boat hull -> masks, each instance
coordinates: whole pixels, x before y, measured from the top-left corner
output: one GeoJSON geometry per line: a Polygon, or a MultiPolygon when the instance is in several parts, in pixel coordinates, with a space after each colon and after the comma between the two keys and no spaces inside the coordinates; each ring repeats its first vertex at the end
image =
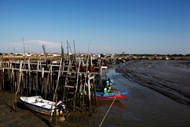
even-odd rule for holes
{"type": "MultiPolygon", "coordinates": [[[[42,99],[40,96],[35,96],[31,97],[20,97],[21,102],[25,105],[25,107],[36,112],[46,115],[48,115],[52,116],[55,109],[55,102],[50,101],[42,99]],[[39,100],[41,101],[36,101],[39,100]]],[[[56,115],[61,115],[61,114],[56,112],[56,115]]]]}
{"type": "Polygon", "coordinates": [[[29,109],[42,114],[52,116],[53,112],[53,110],[47,109],[45,109],[41,107],[37,106],[27,103],[24,102],[24,105],[29,109]]]}
{"type": "Polygon", "coordinates": [[[127,94],[127,92],[122,92],[112,93],[108,93],[104,94],[103,92],[96,92],[96,99],[99,100],[115,100],[113,99],[120,100],[126,98],[127,94]]]}

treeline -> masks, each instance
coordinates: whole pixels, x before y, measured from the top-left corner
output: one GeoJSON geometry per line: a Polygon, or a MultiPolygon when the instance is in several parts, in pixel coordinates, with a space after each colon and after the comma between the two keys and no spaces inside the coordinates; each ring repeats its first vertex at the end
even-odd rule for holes
{"type": "Polygon", "coordinates": [[[176,57],[185,56],[190,56],[190,54],[116,54],[116,56],[172,56],[176,57]]]}

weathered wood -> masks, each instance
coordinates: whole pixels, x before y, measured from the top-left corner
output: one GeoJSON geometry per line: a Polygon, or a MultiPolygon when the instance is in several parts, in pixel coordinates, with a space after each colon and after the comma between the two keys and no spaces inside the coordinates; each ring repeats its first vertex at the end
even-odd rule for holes
{"type": "Polygon", "coordinates": [[[14,92],[14,79],[15,81],[14,77],[15,79],[14,72],[14,66],[12,64],[11,69],[11,78],[10,76],[11,84],[11,92],[14,92]]]}
{"type": "MultiPolygon", "coordinates": [[[[12,61],[5,64],[7,66],[1,66],[0,70],[1,70],[1,78],[2,83],[1,88],[4,88],[4,75],[8,72],[9,81],[11,85],[11,91],[15,91],[15,100],[18,94],[30,96],[36,94],[40,95],[46,99],[55,100],[56,95],[65,102],[73,105],[72,106],[73,110],[78,109],[91,109],[92,103],[91,93],[94,92],[93,96],[96,96],[96,88],[95,90],[96,85],[94,81],[94,75],[100,75],[101,72],[95,72],[89,67],[93,66],[92,60],[89,54],[85,59],[77,59],[70,56],[71,59],[62,59],[56,63],[49,62],[45,64],[45,62],[38,60],[33,62],[29,59],[26,61],[12,61]],[[85,60],[85,65],[84,63],[85,60]]],[[[95,99],[95,104],[97,102],[95,99]]]]}
{"type": "Polygon", "coordinates": [[[17,96],[20,91],[21,78],[22,74],[22,67],[23,61],[20,62],[19,70],[18,83],[17,89],[15,95],[13,107],[15,111],[16,110],[17,96]]]}
{"type": "Polygon", "coordinates": [[[57,94],[57,91],[59,83],[59,79],[61,74],[61,70],[62,60],[61,60],[59,68],[58,76],[57,77],[56,86],[53,97],[53,101],[55,101],[55,98],[57,94]]]}
{"type": "Polygon", "coordinates": [[[45,99],[47,99],[47,95],[49,91],[49,83],[50,73],[48,73],[48,75],[46,79],[45,85],[44,89],[45,87],[44,92],[45,90],[45,99]]]}
{"type": "Polygon", "coordinates": [[[91,88],[90,79],[90,75],[88,73],[88,80],[87,84],[88,90],[88,104],[90,110],[91,108],[91,88]]]}
{"type": "Polygon", "coordinates": [[[38,76],[39,72],[40,68],[39,70],[40,62],[41,61],[38,61],[36,74],[35,79],[35,93],[37,94],[39,91],[39,81],[38,78],[39,80],[38,76]]]}
{"type": "Polygon", "coordinates": [[[27,74],[28,72],[27,77],[27,82],[28,86],[27,91],[27,95],[30,96],[31,94],[31,69],[30,58],[28,61],[28,70],[27,74]]]}
{"type": "Polygon", "coordinates": [[[5,70],[3,66],[2,71],[2,81],[3,79],[2,84],[2,88],[4,91],[4,83],[5,85],[4,81],[4,77],[5,79],[4,74],[4,70],[5,70]]]}
{"type": "Polygon", "coordinates": [[[3,72],[1,68],[0,73],[0,90],[2,90],[3,82],[3,72]]]}
{"type": "Polygon", "coordinates": [[[22,67],[23,61],[21,61],[20,64],[19,70],[18,83],[17,90],[15,94],[16,96],[20,91],[20,87],[21,81],[22,71],[22,67]]]}
{"type": "MultiPolygon", "coordinates": [[[[52,79],[53,74],[52,65],[50,63],[50,74],[49,87],[49,92],[48,92],[50,96],[53,92],[54,88],[53,81],[53,77],[52,79]]],[[[52,97],[50,97],[51,99],[52,101],[52,97]]]]}

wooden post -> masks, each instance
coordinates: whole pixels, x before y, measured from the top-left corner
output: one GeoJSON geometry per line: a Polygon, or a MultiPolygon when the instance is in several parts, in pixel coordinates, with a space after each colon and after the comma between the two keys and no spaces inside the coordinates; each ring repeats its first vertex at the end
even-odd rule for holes
{"type": "Polygon", "coordinates": [[[2,69],[2,88],[4,91],[4,66],[2,69]]]}
{"type": "Polygon", "coordinates": [[[11,69],[11,79],[10,77],[11,83],[11,92],[15,91],[14,90],[14,66],[12,64],[11,69]]]}
{"type": "Polygon", "coordinates": [[[41,94],[44,94],[44,90],[45,86],[44,81],[44,67],[40,68],[42,69],[41,72],[41,78],[40,76],[41,84],[41,94]]]}
{"type": "MultiPolygon", "coordinates": [[[[82,80],[84,80],[84,84],[82,83],[83,89],[82,89],[82,109],[84,110],[84,103],[85,103],[85,87],[86,87],[86,77],[85,76],[87,76],[84,74],[84,77],[82,77],[82,80]],[[84,79],[83,78],[84,78],[84,79]]],[[[82,82],[83,82],[83,81],[82,82]]]]}
{"type": "Polygon", "coordinates": [[[27,92],[28,90],[27,95],[30,96],[31,94],[31,72],[30,59],[28,61],[28,81],[27,85],[28,83],[27,88],[27,92]]]}
{"type": "Polygon", "coordinates": [[[17,96],[20,91],[21,78],[22,74],[22,67],[23,61],[20,61],[19,71],[18,84],[16,94],[15,92],[14,105],[13,103],[14,110],[16,110],[17,96]]]}
{"type": "Polygon", "coordinates": [[[56,96],[59,83],[59,80],[61,72],[62,59],[61,59],[59,67],[58,77],[57,78],[55,91],[54,92],[53,101],[55,101],[55,98],[56,96]]]}
{"type": "Polygon", "coordinates": [[[90,75],[88,73],[87,77],[88,75],[88,82],[87,80],[88,90],[88,100],[89,106],[88,104],[89,108],[90,111],[91,107],[91,90],[90,79],[90,75]]]}
{"type": "Polygon", "coordinates": [[[2,89],[3,80],[2,82],[3,79],[3,73],[1,68],[0,73],[0,92],[2,89]]]}
{"type": "MultiPolygon", "coordinates": [[[[54,90],[53,85],[53,81],[52,77],[53,73],[52,68],[52,64],[50,64],[50,82],[49,86],[50,84],[49,91],[49,95],[51,93],[52,95],[53,92],[53,88],[54,90]]],[[[52,97],[51,98],[52,100],[52,97]]]]}
{"type": "Polygon", "coordinates": [[[49,82],[50,72],[49,70],[48,74],[45,84],[45,88],[44,86],[45,90],[44,89],[45,92],[45,100],[47,98],[47,94],[49,90],[49,82]]]}
{"type": "Polygon", "coordinates": [[[35,80],[35,94],[39,92],[39,88],[38,83],[39,85],[38,81],[38,77],[39,67],[40,61],[38,61],[37,66],[37,70],[35,80]]]}
{"type": "Polygon", "coordinates": [[[44,78],[44,67],[42,67],[41,77],[44,78]]]}
{"type": "Polygon", "coordinates": [[[93,87],[94,93],[95,105],[98,106],[96,94],[96,84],[94,82],[94,78],[93,81],[93,87]]]}
{"type": "Polygon", "coordinates": [[[99,84],[102,88],[102,68],[100,64],[100,69],[99,76],[100,76],[99,80],[99,84]]]}

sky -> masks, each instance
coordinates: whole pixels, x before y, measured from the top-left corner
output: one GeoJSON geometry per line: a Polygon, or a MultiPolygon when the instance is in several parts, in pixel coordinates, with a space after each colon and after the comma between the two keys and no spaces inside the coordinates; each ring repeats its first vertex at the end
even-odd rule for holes
{"type": "Polygon", "coordinates": [[[24,52],[23,43],[24,42],[26,52],[43,52],[42,48],[42,44],[46,44],[46,52],[61,52],[61,43],[62,43],[66,53],[66,41],[68,41],[73,49],[73,39],[75,42],[76,52],[81,53],[122,53],[124,52],[128,54],[190,54],[190,0],[0,0],[0,52],[4,52],[9,53],[14,52],[24,52]]]}

